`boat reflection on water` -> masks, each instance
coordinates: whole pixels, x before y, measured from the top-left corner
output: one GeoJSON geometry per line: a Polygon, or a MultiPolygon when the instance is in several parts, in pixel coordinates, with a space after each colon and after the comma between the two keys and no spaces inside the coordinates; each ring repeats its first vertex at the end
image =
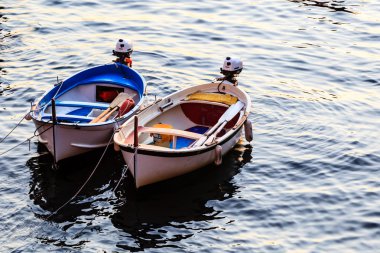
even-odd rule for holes
{"type": "Polygon", "coordinates": [[[142,250],[148,248],[167,247],[176,246],[169,243],[181,240],[190,237],[195,231],[212,229],[213,223],[207,223],[197,227],[198,222],[220,219],[221,214],[212,207],[207,204],[210,200],[217,200],[222,201],[231,198],[237,191],[239,187],[232,180],[235,175],[238,174],[243,165],[249,162],[251,158],[252,147],[239,142],[223,159],[222,165],[217,167],[212,165],[201,169],[190,174],[142,188],[137,192],[133,190],[133,178],[130,174],[125,182],[129,187],[121,187],[122,190],[118,192],[118,197],[119,203],[115,203],[115,212],[111,217],[113,225],[126,233],[125,237],[129,239],[133,237],[133,242],[124,241],[117,244],[117,246],[126,250],[142,250]],[[165,230],[169,228],[175,230],[175,236],[170,232],[165,230]]]}
{"type": "Polygon", "coordinates": [[[291,2],[299,3],[306,6],[327,8],[335,12],[342,12],[353,13],[355,12],[349,8],[356,7],[356,5],[355,5],[343,0],[334,0],[330,1],[316,0],[288,0],[291,2]]]}
{"type": "Polygon", "coordinates": [[[53,158],[44,146],[40,145],[38,147],[39,156],[29,159],[26,165],[30,168],[31,178],[29,196],[33,203],[44,210],[37,210],[36,216],[42,219],[50,218],[49,220],[57,222],[72,221],[83,215],[95,215],[101,208],[94,208],[94,202],[105,200],[104,194],[108,193],[114,188],[114,182],[120,178],[123,161],[116,156],[112,148],[108,149],[94,174],[76,198],[58,212],[57,215],[49,216],[74,196],[87,180],[97,164],[104,150],[98,150],[62,161],[58,170],[53,170],[53,158]],[[46,214],[40,214],[41,212],[46,214]]]}
{"type": "Polygon", "coordinates": [[[80,232],[88,226],[90,220],[94,220],[98,217],[108,217],[109,222],[103,222],[99,230],[90,229],[92,234],[99,239],[104,235],[103,231],[111,231],[116,229],[117,236],[107,238],[114,247],[130,250],[141,250],[149,248],[170,247],[173,241],[178,241],[188,238],[197,231],[213,229],[215,224],[207,222],[222,218],[222,213],[210,205],[209,201],[215,200],[222,201],[233,197],[240,187],[233,181],[233,177],[238,174],[243,166],[251,160],[252,147],[239,142],[224,158],[221,166],[210,165],[190,174],[142,188],[136,191],[132,175],[128,172],[126,178],[122,180],[114,196],[113,192],[122,174],[123,162],[122,157],[109,148],[93,176],[77,197],[55,215],[49,216],[74,196],[92,172],[103,152],[94,152],[76,157],[66,161],[60,166],[65,166],[64,170],[52,170],[53,158],[43,146],[39,147],[39,155],[28,160],[27,165],[30,169],[31,178],[29,195],[34,204],[32,210],[37,218],[60,224],[59,227],[39,235],[40,240],[48,244],[56,244],[70,246],[75,245],[79,247],[87,241],[81,241],[77,244],[72,243],[73,238],[81,239],[84,234],[80,232]],[[166,232],[168,228],[176,230],[175,235],[166,232]]]}

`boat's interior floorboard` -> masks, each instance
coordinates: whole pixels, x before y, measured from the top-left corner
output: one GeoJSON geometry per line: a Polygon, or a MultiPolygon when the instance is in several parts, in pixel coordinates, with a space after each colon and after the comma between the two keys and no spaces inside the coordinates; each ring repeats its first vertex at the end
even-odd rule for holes
{"type": "MultiPolygon", "coordinates": [[[[57,120],[60,122],[75,123],[87,123],[91,121],[91,120],[95,118],[108,108],[109,104],[105,103],[90,102],[74,101],[56,101],[57,120]]],[[[51,121],[52,119],[51,108],[49,108],[43,114],[41,118],[43,120],[47,120],[51,121]]]]}
{"type": "MultiPolygon", "coordinates": [[[[187,147],[191,145],[194,141],[195,140],[183,137],[178,137],[176,141],[176,149],[179,149],[187,147]]],[[[192,132],[200,134],[204,134],[210,128],[205,126],[195,125],[197,126],[194,126],[185,130],[186,131],[192,132]]],[[[170,143],[170,147],[172,148],[173,147],[173,143],[170,143]]]]}
{"type": "MultiPolygon", "coordinates": [[[[157,140],[153,142],[151,138],[148,142],[149,143],[144,143],[143,147],[147,147],[151,146],[163,148],[170,150],[176,149],[176,150],[185,148],[190,146],[196,139],[179,136],[177,136],[175,141],[173,141],[173,139],[170,135],[170,130],[166,132],[168,132],[168,138],[163,137],[166,134],[160,135],[161,134],[156,135],[152,134],[151,136],[154,140],[154,135],[156,139],[157,140]],[[158,140],[163,140],[165,139],[168,141],[157,141],[158,140]]],[[[199,139],[198,136],[200,136],[204,134],[209,128],[210,127],[205,126],[197,125],[195,126],[194,126],[184,130],[179,130],[182,132],[187,132],[197,134],[197,139],[199,139]]],[[[173,133],[175,132],[174,130],[173,133]]]]}

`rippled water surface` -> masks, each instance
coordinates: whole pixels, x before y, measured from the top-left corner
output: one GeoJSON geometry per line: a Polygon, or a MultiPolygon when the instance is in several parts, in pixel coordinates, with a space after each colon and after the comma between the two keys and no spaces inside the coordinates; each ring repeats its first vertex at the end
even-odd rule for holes
{"type": "Polygon", "coordinates": [[[33,123],[24,121],[0,145],[0,243],[2,252],[111,252],[136,251],[159,252],[379,252],[380,244],[380,42],[380,3],[374,0],[330,1],[311,0],[233,1],[126,1],[96,0],[86,1],[58,0],[13,1],[5,0],[0,3],[1,21],[0,138],[6,136],[29,109],[30,103],[56,82],[86,68],[112,61],[111,52],[118,37],[134,39],[134,66],[148,81],[148,92],[161,97],[185,87],[211,81],[217,74],[225,56],[236,55],[244,60],[244,69],[240,77],[240,86],[250,94],[252,101],[252,112],[249,118],[254,124],[254,140],[249,144],[244,138],[224,159],[221,167],[210,166],[189,175],[136,192],[129,174],[116,189],[123,171],[123,159],[111,149],[107,151],[95,174],[79,194],[55,215],[50,215],[72,198],[88,177],[102,154],[102,150],[70,161],[59,171],[52,171],[52,158],[35,138],[25,141],[34,135],[33,123]]]}

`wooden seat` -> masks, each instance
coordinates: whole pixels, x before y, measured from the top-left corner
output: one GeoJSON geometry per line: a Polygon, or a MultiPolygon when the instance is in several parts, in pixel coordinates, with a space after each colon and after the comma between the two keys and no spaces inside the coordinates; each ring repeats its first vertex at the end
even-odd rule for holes
{"type": "MultiPolygon", "coordinates": [[[[188,131],[176,129],[169,128],[165,128],[145,127],[139,126],[138,129],[138,134],[143,133],[160,134],[173,136],[172,141],[172,149],[176,149],[177,137],[182,137],[197,140],[199,139],[204,135],[188,131]]],[[[134,140],[134,132],[132,131],[126,138],[124,142],[124,143],[128,144],[132,144],[134,140]]],[[[144,148],[148,148],[151,146],[153,149],[153,145],[147,145],[145,144],[144,148]]],[[[160,148],[156,148],[154,149],[158,149],[160,148]]],[[[167,149],[169,148],[164,148],[167,149]]]]}
{"type": "Polygon", "coordinates": [[[196,100],[213,102],[222,103],[227,105],[230,106],[234,104],[238,101],[238,98],[237,97],[232,95],[233,94],[225,94],[209,92],[195,92],[197,93],[189,94],[186,98],[186,100],[190,100],[191,101],[196,100]]]}
{"type": "Polygon", "coordinates": [[[182,104],[203,104],[214,105],[223,107],[227,108],[230,106],[223,103],[210,101],[202,100],[183,100],[179,103],[182,104]]]}
{"type": "Polygon", "coordinates": [[[179,130],[180,129],[165,128],[145,127],[139,127],[138,130],[139,133],[153,133],[169,135],[181,137],[183,137],[196,140],[202,137],[203,135],[195,133],[189,131],[179,130]]]}
{"type": "MultiPolygon", "coordinates": [[[[94,118],[92,117],[84,116],[74,115],[70,115],[64,114],[66,115],[59,115],[59,113],[56,117],[58,121],[62,121],[77,122],[75,121],[82,122],[88,122],[92,120],[94,118]]],[[[50,114],[46,114],[40,119],[47,119],[52,120],[52,115],[50,114]]]]}
{"type": "Polygon", "coordinates": [[[109,106],[109,104],[108,103],[92,102],[74,101],[60,101],[58,100],[54,103],[56,103],[56,106],[69,107],[87,107],[99,109],[103,109],[104,110],[108,108],[109,106]]]}

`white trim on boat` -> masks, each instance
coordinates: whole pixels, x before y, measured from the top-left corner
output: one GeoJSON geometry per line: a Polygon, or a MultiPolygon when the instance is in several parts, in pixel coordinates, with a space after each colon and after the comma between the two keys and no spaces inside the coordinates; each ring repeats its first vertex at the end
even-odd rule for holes
{"type": "Polygon", "coordinates": [[[75,147],[82,148],[94,149],[104,147],[108,145],[108,143],[95,144],[89,145],[91,144],[74,143],[71,143],[71,146],[75,147]]]}

